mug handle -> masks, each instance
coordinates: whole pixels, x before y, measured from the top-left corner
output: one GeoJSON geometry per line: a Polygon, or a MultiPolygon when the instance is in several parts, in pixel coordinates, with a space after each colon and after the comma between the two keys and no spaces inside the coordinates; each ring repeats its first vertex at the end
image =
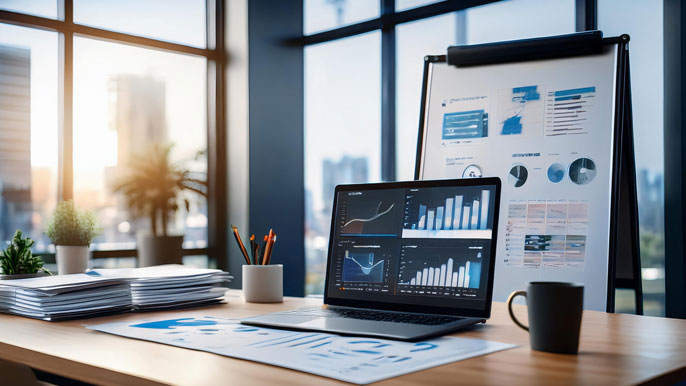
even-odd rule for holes
{"type": "Polygon", "coordinates": [[[521,328],[527,331],[529,331],[529,327],[524,325],[520,322],[518,321],[513,312],[512,307],[513,300],[518,296],[523,296],[526,298],[527,293],[526,292],[526,291],[521,290],[519,291],[515,291],[510,294],[507,301],[508,308],[509,314],[514,323],[521,328]]]}

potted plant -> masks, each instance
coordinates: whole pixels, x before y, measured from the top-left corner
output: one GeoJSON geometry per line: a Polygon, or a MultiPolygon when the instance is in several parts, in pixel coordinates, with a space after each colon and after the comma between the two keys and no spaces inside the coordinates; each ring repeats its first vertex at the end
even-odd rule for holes
{"type": "Polygon", "coordinates": [[[7,249],[0,251],[0,268],[3,272],[0,276],[0,280],[19,279],[50,275],[49,271],[43,267],[43,262],[40,257],[32,254],[31,249],[35,241],[29,238],[22,238],[22,230],[16,230],[11,242],[7,249]]]}
{"type": "Polygon", "coordinates": [[[59,202],[48,225],[46,233],[56,247],[56,259],[58,267],[58,274],[84,273],[88,267],[89,253],[89,247],[94,238],[100,233],[95,216],[91,211],[83,210],[79,210],[74,204],[72,200],[59,202]]]}
{"type": "Polygon", "coordinates": [[[189,211],[190,204],[187,198],[182,195],[186,191],[193,192],[206,197],[207,182],[193,177],[191,172],[171,162],[170,157],[171,146],[162,147],[156,144],[152,149],[144,154],[134,155],[131,160],[129,167],[129,174],[118,182],[113,191],[123,193],[132,216],[137,217],[147,217],[150,224],[149,232],[141,231],[137,232],[138,266],[147,266],[163,264],[182,263],[182,253],[183,235],[171,235],[168,228],[170,220],[180,208],[179,204],[183,203],[185,210],[189,211]]]}

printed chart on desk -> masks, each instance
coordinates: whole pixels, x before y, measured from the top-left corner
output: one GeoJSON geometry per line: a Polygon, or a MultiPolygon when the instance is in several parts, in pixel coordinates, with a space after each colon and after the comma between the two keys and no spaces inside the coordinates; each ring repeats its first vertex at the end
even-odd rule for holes
{"type": "Polygon", "coordinates": [[[298,332],[241,325],[238,320],[207,316],[198,318],[186,318],[121,322],[87,326],[91,329],[112,334],[198,350],[275,365],[359,384],[365,384],[469,358],[515,347],[509,344],[476,339],[443,337],[427,341],[410,343],[379,339],[340,336],[324,333],[298,332]]]}
{"type": "MultiPolygon", "coordinates": [[[[498,176],[503,182],[495,274],[494,301],[504,301],[510,292],[522,288],[531,280],[553,280],[583,282],[586,287],[585,305],[586,309],[605,310],[607,296],[609,238],[617,46],[607,46],[602,54],[578,57],[460,68],[442,62],[430,63],[420,158],[419,179],[432,179],[498,176]]],[[[482,229],[481,219],[475,215],[479,204],[488,199],[482,197],[471,201],[455,197],[443,205],[459,215],[446,216],[441,208],[420,207],[418,229],[422,228],[422,219],[454,224],[452,229],[482,229]]],[[[425,274],[431,276],[431,270],[418,267],[414,281],[424,280],[425,274]]],[[[456,263],[443,262],[446,266],[451,265],[455,276],[456,263]]],[[[465,284],[458,270],[457,284],[465,284]]],[[[462,267],[466,273],[476,268],[470,262],[470,268],[462,267]]]]}

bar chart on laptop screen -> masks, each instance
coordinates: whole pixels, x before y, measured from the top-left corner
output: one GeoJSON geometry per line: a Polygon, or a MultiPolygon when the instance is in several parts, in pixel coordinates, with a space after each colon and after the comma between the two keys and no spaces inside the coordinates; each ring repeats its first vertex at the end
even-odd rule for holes
{"type": "Polygon", "coordinates": [[[446,296],[477,296],[482,286],[482,272],[484,256],[488,253],[487,246],[483,245],[483,241],[476,240],[472,242],[466,241],[460,241],[458,245],[449,245],[417,240],[416,243],[403,244],[399,266],[398,289],[399,293],[445,295],[446,296]]]}
{"type": "Polygon", "coordinates": [[[493,208],[492,201],[492,190],[479,188],[478,189],[468,188],[457,189],[453,188],[427,190],[413,189],[407,194],[404,217],[403,238],[455,238],[486,239],[491,237],[493,208]]]}

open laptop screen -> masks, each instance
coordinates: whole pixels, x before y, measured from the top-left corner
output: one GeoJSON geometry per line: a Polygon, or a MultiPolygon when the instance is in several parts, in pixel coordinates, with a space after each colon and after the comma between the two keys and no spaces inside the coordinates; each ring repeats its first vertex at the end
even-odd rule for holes
{"type": "Polygon", "coordinates": [[[336,188],[333,212],[325,291],[325,304],[429,313],[482,317],[490,316],[496,236],[500,195],[500,180],[496,178],[469,179],[350,185],[341,185],[336,188]]]}

